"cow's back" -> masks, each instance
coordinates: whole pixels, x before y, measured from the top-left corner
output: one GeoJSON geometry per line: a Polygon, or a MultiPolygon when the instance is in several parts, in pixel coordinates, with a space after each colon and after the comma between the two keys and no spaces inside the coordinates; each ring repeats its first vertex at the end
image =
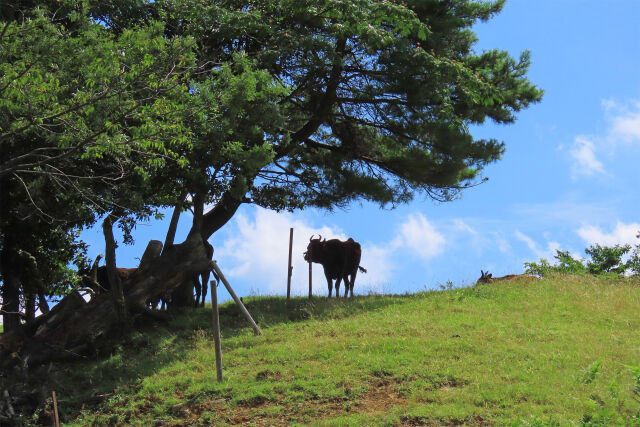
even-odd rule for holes
{"type": "Polygon", "coordinates": [[[336,279],[344,274],[343,270],[346,257],[344,242],[337,239],[332,239],[325,242],[323,258],[324,258],[323,267],[326,275],[332,279],[336,279]]]}
{"type": "Polygon", "coordinates": [[[333,279],[349,274],[353,274],[357,269],[359,265],[361,257],[361,245],[350,238],[345,242],[335,239],[326,241],[324,247],[325,252],[323,257],[325,261],[323,265],[325,271],[325,275],[333,279]]]}

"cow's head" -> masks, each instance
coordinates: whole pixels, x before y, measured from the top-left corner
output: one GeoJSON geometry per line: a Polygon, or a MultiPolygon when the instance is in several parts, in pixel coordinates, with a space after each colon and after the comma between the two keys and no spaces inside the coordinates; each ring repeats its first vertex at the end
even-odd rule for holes
{"type": "Polygon", "coordinates": [[[493,281],[492,274],[487,271],[488,272],[484,272],[482,269],[481,272],[481,276],[477,281],[477,283],[490,283],[493,281]]]}
{"type": "Polygon", "coordinates": [[[313,239],[313,234],[310,238],[306,253],[304,251],[304,257],[305,261],[310,262],[318,262],[320,255],[322,251],[323,244],[326,239],[322,240],[321,234],[317,239],[313,239]]]}

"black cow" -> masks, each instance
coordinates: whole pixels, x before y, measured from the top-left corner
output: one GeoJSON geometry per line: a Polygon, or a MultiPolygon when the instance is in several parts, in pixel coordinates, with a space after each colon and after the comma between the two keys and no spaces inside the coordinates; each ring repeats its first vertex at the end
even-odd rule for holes
{"type": "Polygon", "coordinates": [[[321,236],[315,240],[312,235],[307,250],[304,254],[304,259],[308,262],[313,262],[322,264],[328,285],[329,297],[332,295],[332,280],[336,279],[335,287],[336,291],[336,297],[339,297],[339,292],[340,282],[344,279],[345,287],[345,292],[344,297],[346,298],[349,292],[351,297],[353,297],[353,288],[358,269],[366,274],[365,268],[359,266],[361,255],[361,245],[350,238],[346,241],[341,241],[337,239],[323,240],[321,236]]]}
{"type": "MultiPolygon", "coordinates": [[[[195,291],[195,307],[204,307],[205,299],[207,295],[208,289],[208,283],[210,275],[210,271],[205,271],[207,272],[201,274],[201,284],[197,275],[192,278],[193,283],[195,291]]],[[[211,260],[213,259],[214,249],[212,245],[205,239],[202,240],[205,246],[206,255],[207,259],[211,260]]],[[[217,280],[217,277],[214,272],[214,276],[217,280]]]]}

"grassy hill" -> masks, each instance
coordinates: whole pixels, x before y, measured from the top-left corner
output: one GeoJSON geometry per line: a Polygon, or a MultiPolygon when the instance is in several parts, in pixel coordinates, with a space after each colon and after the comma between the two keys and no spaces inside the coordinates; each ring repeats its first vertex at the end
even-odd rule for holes
{"type": "Polygon", "coordinates": [[[48,388],[56,390],[62,415],[69,425],[343,425],[640,425],[640,281],[569,276],[537,281],[512,281],[444,291],[395,296],[370,295],[346,301],[321,298],[284,300],[278,297],[245,298],[248,308],[265,334],[256,338],[233,303],[222,306],[224,383],[216,383],[210,309],[178,315],[170,324],[157,326],[135,335],[109,358],[57,366],[47,372],[48,388]]]}

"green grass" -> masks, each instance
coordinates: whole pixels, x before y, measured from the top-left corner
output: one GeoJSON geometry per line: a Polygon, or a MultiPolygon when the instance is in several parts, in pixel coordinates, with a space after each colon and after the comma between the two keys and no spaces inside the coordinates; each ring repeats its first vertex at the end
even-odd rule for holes
{"type": "Polygon", "coordinates": [[[341,426],[348,425],[640,425],[640,281],[601,279],[585,276],[567,276],[538,281],[507,282],[451,290],[397,296],[362,296],[349,301],[322,298],[285,300],[277,297],[246,298],[248,308],[265,334],[256,338],[235,306],[227,303],[221,309],[224,382],[217,383],[212,335],[209,330],[211,310],[199,310],[178,315],[170,324],[154,327],[134,336],[108,358],[98,358],[78,364],[57,366],[49,374],[50,387],[55,387],[63,416],[69,425],[224,425],[228,424],[341,426]]]}

